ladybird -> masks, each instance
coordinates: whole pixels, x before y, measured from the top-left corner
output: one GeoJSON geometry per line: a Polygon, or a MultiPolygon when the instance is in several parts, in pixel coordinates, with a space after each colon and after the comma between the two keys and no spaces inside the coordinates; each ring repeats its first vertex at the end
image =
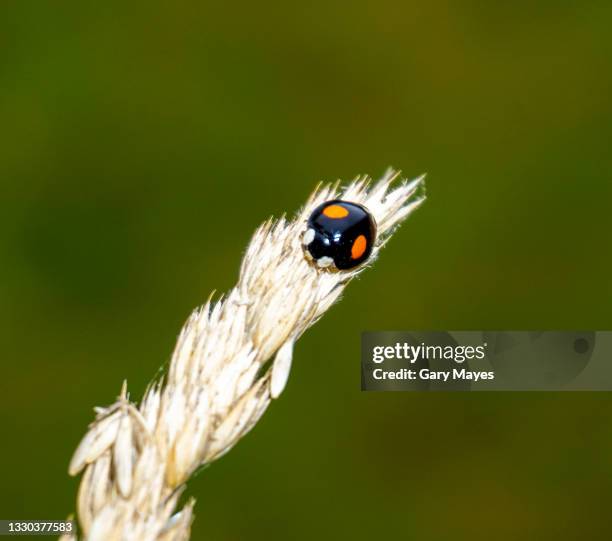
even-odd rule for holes
{"type": "Polygon", "coordinates": [[[307,228],[302,237],[302,242],[307,257],[313,260],[318,267],[339,270],[345,270],[354,268],[366,261],[371,254],[376,236],[376,226],[374,218],[366,208],[359,204],[341,200],[332,200],[319,205],[312,213],[307,221],[307,228]]]}

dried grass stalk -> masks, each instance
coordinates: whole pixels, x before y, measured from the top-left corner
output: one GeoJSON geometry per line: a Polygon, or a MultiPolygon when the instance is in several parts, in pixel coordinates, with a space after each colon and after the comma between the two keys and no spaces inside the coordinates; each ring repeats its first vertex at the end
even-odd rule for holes
{"type": "Polygon", "coordinates": [[[290,370],[294,342],[338,299],[347,283],[364,269],[345,272],[320,270],[306,261],[301,244],[305,221],[312,209],[324,201],[338,197],[365,205],[376,218],[378,234],[370,265],[393,231],[425,198],[416,194],[422,184],[422,178],[390,187],[400,174],[390,170],[371,188],[367,178],[358,178],[340,191],[337,185],[320,185],[293,220],[268,220],[255,232],[244,257],[237,285],[223,298],[214,303],[210,300],[192,313],[181,332],[165,378],[150,384],[139,406],[130,402],[125,383],[117,401],[109,407],[96,408],[96,417],[74,454],[69,467],[71,476],[84,471],[78,494],[77,508],[81,537],[91,541],[108,540],[175,541],[188,539],[193,515],[193,499],[176,513],[177,503],[187,481],[195,470],[227,453],[255,424],[273,399],[283,392],[290,370]]]}

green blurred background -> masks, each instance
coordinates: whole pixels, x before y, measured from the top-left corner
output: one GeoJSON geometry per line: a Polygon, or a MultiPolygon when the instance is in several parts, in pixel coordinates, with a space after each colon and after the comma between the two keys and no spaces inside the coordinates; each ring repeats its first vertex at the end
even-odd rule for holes
{"type": "Polygon", "coordinates": [[[191,482],[188,493],[198,499],[192,539],[417,539],[421,541],[491,539],[608,539],[612,485],[612,402],[608,394],[568,393],[371,393],[360,392],[359,347],[361,330],[404,329],[612,329],[611,183],[612,89],[611,2],[342,2],[211,4],[193,1],[133,3],[110,1],[98,3],[8,1],[0,7],[0,333],[3,355],[0,389],[1,465],[0,518],[63,518],[73,509],[78,480],[67,477],[67,462],[92,416],[92,406],[112,403],[125,377],[135,398],[169,355],[184,318],[214,290],[228,290],[235,282],[242,252],[253,230],[266,217],[298,209],[317,181],[381,173],[392,164],[411,177],[428,171],[428,201],[397,234],[374,267],[349,287],[344,300],[298,342],[289,387],[250,434],[230,453],[191,482]]]}

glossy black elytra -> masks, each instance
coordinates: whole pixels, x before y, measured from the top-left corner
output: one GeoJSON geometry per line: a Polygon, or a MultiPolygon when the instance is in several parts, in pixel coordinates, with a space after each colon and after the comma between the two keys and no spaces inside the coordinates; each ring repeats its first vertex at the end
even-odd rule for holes
{"type": "Polygon", "coordinates": [[[310,258],[320,267],[341,270],[351,269],[365,262],[371,254],[376,234],[376,225],[374,219],[367,209],[361,205],[343,200],[332,200],[319,205],[312,213],[307,222],[307,228],[302,237],[302,242],[305,248],[306,255],[310,258]]]}

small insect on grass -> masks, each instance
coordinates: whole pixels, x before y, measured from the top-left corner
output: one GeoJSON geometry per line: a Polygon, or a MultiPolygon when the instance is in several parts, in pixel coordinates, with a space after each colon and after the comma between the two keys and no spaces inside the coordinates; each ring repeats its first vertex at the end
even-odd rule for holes
{"type": "Polygon", "coordinates": [[[177,505],[188,479],[197,471],[229,451],[253,427],[272,401],[282,393],[289,375],[295,341],[337,301],[349,281],[373,263],[397,226],[424,201],[422,177],[410,182],[399,179],[399,173],[390,170],[373,186],[367,177],[359,177],[341,190],[337,185],[320,185],[293,219],[268,220],[256,230],[245,253],[236,286],[223,297],[195,310],[184,325],[164,377],[152,382],[138,405],[130,400],[125,383],[115,404],[95,409],[96,416],[74,454],[68,470],[72,476],[84,471],[78,494],[77,507],[80,534],[65,535],[62,539],[164,541],[189,539],[194,503],[192,499],[178,512],[177,505]]]}

